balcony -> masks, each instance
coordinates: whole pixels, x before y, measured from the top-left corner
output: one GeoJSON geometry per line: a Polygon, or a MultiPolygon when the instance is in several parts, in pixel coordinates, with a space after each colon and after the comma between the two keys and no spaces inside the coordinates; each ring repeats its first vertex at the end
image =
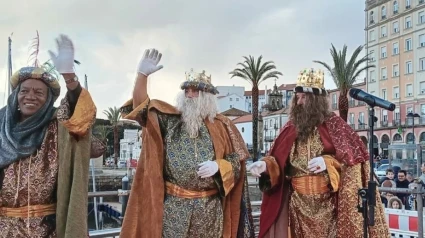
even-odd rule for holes
{"type": "Polygon", "coordinates": [[[358,104],[358,106],[364,106],[367,104],[365,102],[361,101],[359,101],[358,104]]]}
{"type": "Polygon", "coordinates": [[[358,126],[358,130],[363,130],[367,129],[367,125],[365,124],[359,124],[358,126]]]}
{"type": "Polygon", "coordinates": [[[338,104],[336,103],[332,103],[332,105],[331,105],[333,110],[338,110],[338,104]]]}
{"type": "Polygon", "coordinates": [[[419,122],[419,125],[425,125],[425,117],[420,117],[419,120],[418,124],[419,122]]]}
{"type": "Polygon", "coordinates": [[[355,101],[354,100],[350,100],[349,103],[349,108],[352,108],[356,106],[355,103],[355,101]]]}
{"type": "Polygon", "coordinates": [[[397,127],[401,125],[401,119],[395,119],[397,120],[393,120],[392,123],[393,126],[397,126],[397,127]]]}
{"type": "Polygon", "coordinates": [[[380,123],[381,127],[388,127],[388,121],[381,121],[380,123]]]}
{"type": "Polygon", "coordinates": [[[275,136],[265,136],[265,142],[273,142],[275,138],[275,136]]]}
{"type": "Polygon", "coordinates": [[[355,124],[349,124],[350,127],[354,130],[355,130],[355,124]]]}

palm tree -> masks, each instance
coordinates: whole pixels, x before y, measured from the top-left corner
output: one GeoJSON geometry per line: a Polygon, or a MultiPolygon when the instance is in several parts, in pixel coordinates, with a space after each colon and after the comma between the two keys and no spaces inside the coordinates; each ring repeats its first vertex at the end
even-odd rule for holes
{"type": "Polygon", "coordinates": [[[119,109],[116,107],[112,107],[114,108],[109,107],[108,110],[104,110],[103,112],[107,117],[107,118],[110,122],[113,129],[114,141],[114,159],[115,165],[117,165],[119,144],[118,137],[119,137],[118,128],[119,121],[121,117],[119,109]]]}
{"type": "Polygon", "coordinates": [[[320,61],[312,61],[318,63],[325,67],[330,73],[336,85],[340,92],[338,103],[339,114],[341,118],[345,121],[347,121],[349,107],[348,102],[347,93],[353,86],[360,74],[367,69],[375,67],[375,65],[363,65],[370,59],[367,54],[358,60],[357,59],[364,47],[363,44],[356,48],[348,62],[346,60],[347,47],[348,46],[344,45],[342,51],[337,51],[333,44],[330,51],[333,61],[334,66],[331,66],[324,62],[320,61]]]}
{"type": "MultiPolygon", "coordinates": [[[[110,127],[103,125],[96,125],[95,127],[94,125],[93,135],[103,142],[106,146],[107,144],[107,138],[111,131],[110,129],[111,129],[110,127]]],[[[103,159],[104,161],[105,154],[107,150],[106,150],[104,154],[103,159]]]]}
{"type": "Polygon", "coordinates": [[[259,115],[258,110],[258,103],[259,85],[264,81],[271,78],[278,78],[278,75],[282,75],[282,72],[277,71],[273,61],[267,61],[262,64],[262,55],[256,61],[255,58],[251,56],[248,57],[244,56],[244,62],[236,64],[241,68],[237,68],[230,72],[231,78],[238,77],[243,79],[249,82],[252,86],[252,102],[253,138],[253,160],[254,162],[258,160],[257,156],[258,150],[258,119],[259,115]]]}

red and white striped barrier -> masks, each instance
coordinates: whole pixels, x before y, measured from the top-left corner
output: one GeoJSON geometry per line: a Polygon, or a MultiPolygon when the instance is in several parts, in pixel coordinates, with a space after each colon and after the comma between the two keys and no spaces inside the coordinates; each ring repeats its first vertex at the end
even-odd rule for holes
{"type": "MultiPolygon", "coordinates": [[[[418,215],[417,211],[411,211],[399,209],[393,209],[385,208],[385,214],[387,223],[389,226],[390,230],[392,230],[398,233],[398,232],[415,233],[417,236],[418,228],[418,215]]],[[[425,224],[423,224],[424,229],[425,231],[425,224]]]]}

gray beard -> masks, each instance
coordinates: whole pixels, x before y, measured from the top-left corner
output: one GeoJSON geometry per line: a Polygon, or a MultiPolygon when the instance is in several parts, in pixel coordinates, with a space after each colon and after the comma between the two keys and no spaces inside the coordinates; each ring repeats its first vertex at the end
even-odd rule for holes
{"type": "Polygon", "coordinates": [[[200,100],[186,98],[184,103],[180,109],[182,113],[182,117],[183,125],[185,130],[189,135],[189,136],[193,138],[197,137],[199,133],[199,129],[200,129],[203,123],[203,119],[199,109],[200,109],[200,105],[198,105],[200,100]]]}

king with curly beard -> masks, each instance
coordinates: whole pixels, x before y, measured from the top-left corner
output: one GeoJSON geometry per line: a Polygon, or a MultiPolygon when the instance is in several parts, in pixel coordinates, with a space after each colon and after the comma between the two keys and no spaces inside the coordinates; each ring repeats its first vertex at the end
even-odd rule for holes
{"type": "Polygon", "coordinates": [[[121,236],[130,238],[173,237],[202,237],[209,238],[232,237],[254,237],[253,223],[247,189],[245,169],[245,160],[249,155],[244,142],[235,125],[226,117],[218,114],[215,95],[219,92],[211,83],[211,77],[204,73],[196,73],[192,71],[186,75],[186,81],[181,84],[182,91],[177,98],[177,107],[172,106],[162,101],[149,99],[146,88],[148,76],[163,67],[157,65],[162,55],[155,50],[147,50],[139,64],[137,77],[132,100],[128,101],[121,109],[124,118],[138,121],[143,128],[142,135],[142,150],[131,191],[128,207],[123,223],[121,236]]]}
{"type": "MultiPolygon", "coordinates": [[[[369,172],[369,156],[365,146],[356,132],[338,116],[330,112],[327,92],[324,88],[324,72],[312,69],[307,69],[300,72],[292,102],[289,122],[282,128],[281,132],[275,141],[268,155],[248,168],[254,176],[260,177],[260,188],[263,192],[260,222],[260,232],[259,237],[276,238],[310,238],[363,237],[363,216],[357,209],[358,190],[366,186],[369,172]]],[[[382,206],[376,205],[375,226],[368,227],[369,236],[374,238],[389,237],[389,230],[386,224],[382,206]]],[[[380,196],[376,196],[376,204],[381,204],[380,196]]]]}

